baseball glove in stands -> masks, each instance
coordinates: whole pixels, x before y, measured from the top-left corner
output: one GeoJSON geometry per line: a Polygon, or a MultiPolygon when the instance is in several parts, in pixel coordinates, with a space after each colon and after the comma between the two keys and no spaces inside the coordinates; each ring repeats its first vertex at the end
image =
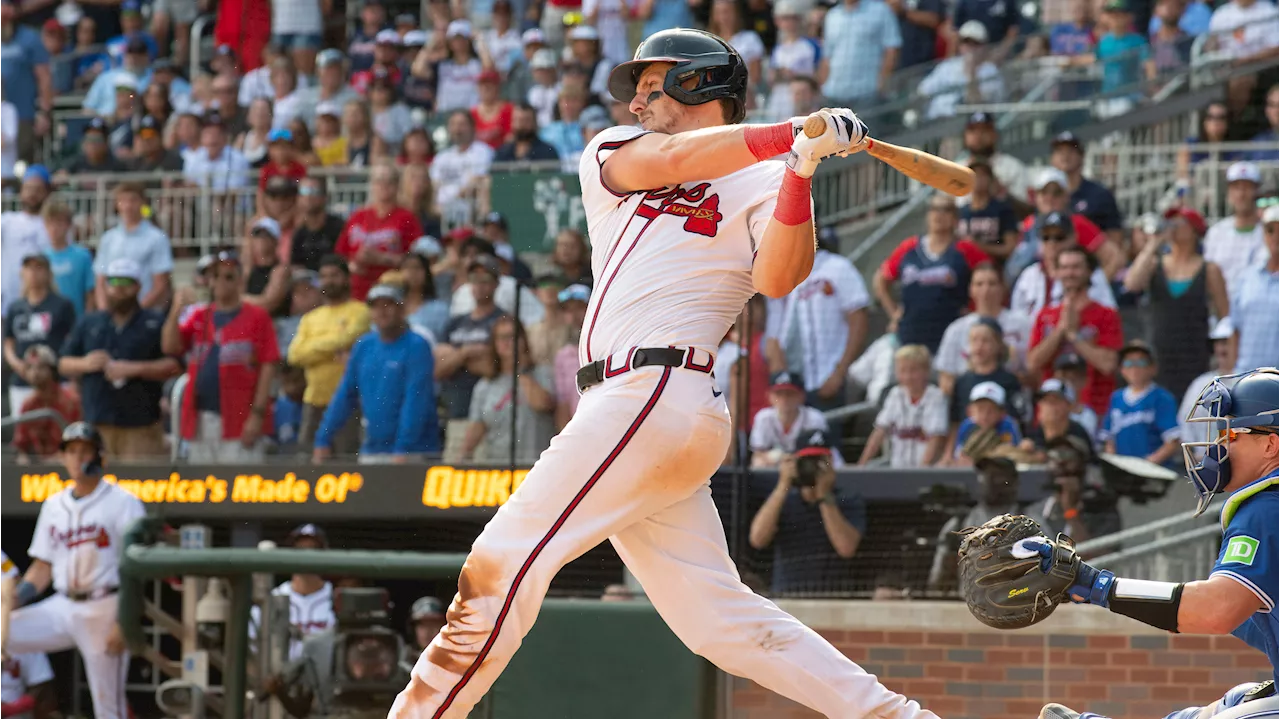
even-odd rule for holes
{"type": "Polygon", "coordinates": [[[1058,604],[1068,600],[1068,591],[1074,583],[1080,561],[1071,539],[1061,534],[1056,541],[1048,539],[1037,522],[1025,516],[1005,514],[988,521],[979,527],[970,527],[958,532],[964,537],[958,555],[958,581],[960,591],[974,617],[988,626],[1000,629],[1016,629],[1030,626],[1048,617],[1058,604]],[[1043,558],[1043,547],[1052,547],[1051,558],[1043,558]]]}

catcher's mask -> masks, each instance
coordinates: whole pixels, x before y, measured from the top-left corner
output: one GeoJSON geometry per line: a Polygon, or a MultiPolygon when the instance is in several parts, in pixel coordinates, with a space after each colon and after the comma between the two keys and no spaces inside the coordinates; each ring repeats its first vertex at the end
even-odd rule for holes
{"type": "Polygon", "coordinates": [[[722,99],[732,100],[733,108],[730,124],[740,123],[745,119],[748,78],[747,67],[735,49],[719,37],[700,30],[676,28],[652,34],[638,46],[632,61],[621,63],[612,70],[608,85],[611,95],[620,102],[629,103],[634,99],[639,78],[646,68],[654,62],[668,62],[676,64],[666,74],[663,87],[664,93],[683,105],[698,105],[722,99]],[[698,82],[691,88],[685,88],[684,83],[696,77],[698,82]]]}
{"type": "Polygon", "coordinates": [[[1217,377],[1204,387],[1186,419],[1187,423],[1197,423],[1205,428],[1203,440],[1181,444],[1188,476],[1199,496],[1196,512],[1197,516],[1206,510],[1216,494],[1221,493],[1231,480],[1230,444],[1240,433],[1280,433],[1280,371],[1275,368],[1263,368],[1252,371],[1217,377]]]}

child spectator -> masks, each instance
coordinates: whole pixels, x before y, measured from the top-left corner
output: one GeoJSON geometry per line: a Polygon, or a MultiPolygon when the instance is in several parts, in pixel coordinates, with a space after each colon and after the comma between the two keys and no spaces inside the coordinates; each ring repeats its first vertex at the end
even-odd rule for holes
{"type": "Polygon", "coordinates": [[[908,345],[898,349],[894,355],[897,384],[890,389],[883,406],[876,418],[874,430],[868,440],[858,464],[865,465],[879,455],[886,438],[890,439],[889,450],[890,466],[895,469],[932,466],[942,459],[948,430],[946,397],[939,387],[929,382],[931,357],[924,345],[908,345]]]}
{"type": "Polygon", "coordinates": [[[1020,371],[1024,363],[1032,318],[1003,306],[1008,296],[1000,271],[991,263],[984,263],[974,269],[968,288],[974,310],[951,323],[944,334],[933,366],[938,374],[938,384],[945,394],[950,394],[958,377],[968,370],[968,350],[970,329],[982,317],[994,319],[1002,329],[1004,342],[1010,353],[1004,367],[1015,374],[1020,371]]]}
{"type": "MultiPolygon", "coordinates": [[[[28,368],[27,377],[34,392],[22,403],[19,414],[27,414],[38,410],[49,409],[59,414],[66,424],[79,421],[81,416],[80,404],[77,398],[59,385],[56,374],[57,358],[53,350],[45,345],[35,345],[28,348],[25,354],[25,361],[28,368]]],[[[61,429],[55,418],[20,423],[15,430],[13,442],[19,464],[25,464],[34,459],[47,459],[55,456],[60,450],[61,429]]]]}
{"type": "Polygon", "coordinates": [[[1011,203],[995,196],[996,183],[989,160],[986,156],[976,155],[969,160],[969,167],[975,172],[975,181],[969,202],[960,208],[957,235],[967,238],[993,259],[997,266],[1002,266],[1018,244],[1018,223],[1011,203]]]}
{"type": "Polygon", "coordinates": [[[1092,55],[1095,43],[1095,37],[1091,14],[1091,0],[1072,0],[1070,9],[1071,21],[1054,25],[1050,32],[1050,52],[1056,56],[1072,57],[1088,55],[1092,55]]]}
{"type": "Polygon", "coordinates": [[[1069,437],[1079,440],[1082,446],[1089,448],[1088,454],[1092,455],[1093,435],[1071,417],[1076,395],[1070,384],[1054,377],[1044,381],[1036,394],[1036,423],[1021,442],[1019,448],[1030,454],[1035,461],[1043,462],[1048,460],[1048,450],[1059,440],[1069,437]]]}
{"type": "Polygon", "coordinates": [[[1107,453],[1144,458],[1156,464],[1168,465],[1181,458],[1178,454],[1180,436],[1177,418],[1177,401],[1168,390],[1154,383],[1157,370],[1154,352],[1145,342],[1134,340],[1127,343],[1120,351],[1120,371],[1127,384],[1125,388],[1117,390],[1111,395],[1109,410],[1103,420],[1102,435],[1107,453]]]}
{"type": "Polygon", "coordinates": [[[974,388],[986,382],[994,382],[1002,387],[1006,401],[1006,410],[1020,419],[1025,416],[1021,381],[1004,367],[1009,349],[1004,343],[1004,334],[1000,324],[990,317],[979,317],[970,327],[968,335],[968,370],[957,377],[952,388],[950,419],[953,427],[962,422],[965,415],[965,404],[974,388]]]}
{"type": "MultiPolygon", "coordinates": [[[[755,416],[751,427],[750,442],[753,467],[776,467],[783,458],[796,450],[798,438],[803,434],[816,430],[827,431],[828,423],[819,410],[805,405],[805,393],[803,379],[787,371],[774,373],[770,380],[769,391],[770,406],[760,410],[755,416]]],[[[842,464],[838,451],[832,449],[832,457],[836,466],[842,464]]]]}
{"type": "Polygon", "coordinates": [[[1102,31],[1095,49],[1096,58],[1102,65],[1103,77],[1101,87],[1102,93],[1113,93],[1124,88],[1130,88],[1131,92],[1136,92],[1140,89],[1132,86],[1142,79],[1142,68],[1147,56],[1147,40],[1133,29],[1133,13],[1128,0],[1108,0],[1103,7],[1101,27],[1102,31]]]}
{"type": "Polygon", "coordinates": [[[1070,410],[1070,419],[1084,428],[1089,436],[1094,438],[1098,436],[1099,421],[1097,413],[1083,401],[1084,391],[1089,377],[1088,366],[1084,359],[1075,353],[1068,353],[1059,357],[1056,361],[1053,375],[1050,379],[1060,380],[1071,391],[1072,403],[1070,410]]]}
{"type": "Polygon", "coordinates": [[[953,453],[952,464],[956,466],[972,466],[975,461],[988,456],[1002,448],[1013,448],[1022,440],[1016,424],[1006,413],[1005,408],[1007,399],[1005,389],[995,382],[983,382],[972,388],[968,398],[967,417],[961,424],[957,432],[953,453]],[[965,447],[966,443],[974,433],[987,430],[994,431],[999,441],[983,448],[982,456],[972,457],[965,447]]]}
{"type": "Polygon", "coordinates": [[[306,386],[305,375],[302,368],[286,365],[282,370],[280,390],[275,400],[273,436],[275,440],[277,454],[291,454],[297,451],[302,412],[302,401],[306,386]]]}
{"type": "Polygon", "coordinates": [[[266,164],[262,168],[259,178],[259,191],[258,202],[260,207],[263,201],[262,197],[271,178],[278,176],[283,176],[298,184],[307,174],[307,168],[298,159],[293,143],[293,133],[287,129],[274,129],[267,136],[268,147],[266,164]]]}
{"type": "Polygon", "coordinates": [[[342,134],[341,109],[336,103],[325,102],[316,106],[316,132],[312,139],[312,147],[322,167],[339,166],[346,165],[348,161],[348,151],[346,139],[342,134]]]}
{"type": "Polygon", "coordinates": [[[548,48],[543,48],[534,53],[530,64],[532,83],[526,94],[527,103],[537,110],[537,125],[544,128],[555,121],[555,113],[560,87],[558,76],[558,65],[555,52],[548,48]]]}
{"type": "Polygon", "coordinates": [[[52,199],[43,206],[41,214],[51,248],[45,252],[49,258],[54,283],[65,298],[72,303],[78,317],[83,316],[86,311],[94,308],[95,279],[92,254],[82,246],[69,242],[73,212],[65,203],[57,199],[52,199]]]}

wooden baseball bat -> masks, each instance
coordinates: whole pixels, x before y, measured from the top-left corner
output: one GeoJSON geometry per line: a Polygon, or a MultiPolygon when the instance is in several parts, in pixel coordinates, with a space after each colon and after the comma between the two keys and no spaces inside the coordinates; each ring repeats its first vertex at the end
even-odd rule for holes
{"type": "MultiPolygon", "coordinates": [[[[957,197],[962,197],[971,193],[975,174],[970,168],[920,150],[898,146],[867,137],[864,142],[864,150],[908,177],[957,197]]],[[[820,115],[809,115],[804,125],[804,133],[811,138],[820,136],[826,130],[826,122],[820,115]]]]}

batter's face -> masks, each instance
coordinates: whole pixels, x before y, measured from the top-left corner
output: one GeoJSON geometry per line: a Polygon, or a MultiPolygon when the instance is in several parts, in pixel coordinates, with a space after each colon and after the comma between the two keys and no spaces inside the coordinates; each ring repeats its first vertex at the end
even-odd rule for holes
{"type": "Polygon", "coordinates": [[[653,63],[642,72],[636,87],[636,93],[629,106],[630,111],[639,118],[640,124],[647,130],[667,134],[674,134],[688,128],[689,120],[689,107],[681,104],[666,94],[663,89],[667,72],[674,67],[674,63],[653,63]]]}

